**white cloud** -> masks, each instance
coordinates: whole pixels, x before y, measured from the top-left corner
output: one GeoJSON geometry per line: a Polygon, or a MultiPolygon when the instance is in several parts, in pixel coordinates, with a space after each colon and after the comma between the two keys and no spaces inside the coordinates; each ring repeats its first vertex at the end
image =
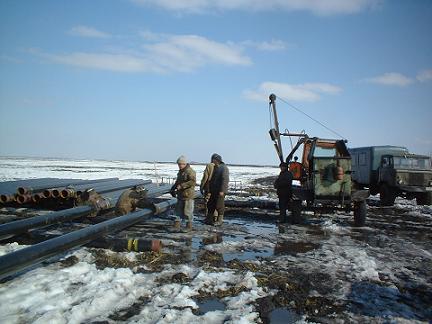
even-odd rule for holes
{"type": "Polygon", "coordinates": [[[251,58],[243,54],[243,48],[235,44],[214,41],[201,36],[193,35],[177,35],[157,34],[149,32],[145,32],[140,35],[145,39],[151,39],[156,41],[149,41],[144,44],[137,50],[127,50],[112,52],[77,52],[62,54],[41,54],[46,58],[57,63],[89,68],[122,72],[151,72],[158,73],[181,72],[187,72],[195,70],[200,67],[211,64],[216,64],[232,66],[238,65],[245,66],[252,64],[251,58]]]}
{"type": "Polygon", "coordinates": [[[241,43],[243,46],[256,48],[256,49],[264,51],[275,51],[288,49],[286,48],[290,46],[285,42],[281,40],[273,39],[270,41],[265,41],[259,42],[250,40],[244,41],[241,43]]]}
{"type": "Polygon", "coordinates": [[[274,93],[282,98],[293,101],[299,101],[314,102],[320,99],[322,94],[339,94],[342,90],[340,87],[326,83],[315,83],[293,84],[270,82],[270,81],[261,83],[257,90],[246,90],[243,94],[248,99],[258,101],[268,101],[269,94],[274,93]]]}
{"type": "Polygon", "coordinates": [[[164,72],[161,68],[153,64],[149,59],[142,57],[129,54],[94,53],[76,52],[75,53],[54,55],[46,54],[45,57],[57,63],[76,66],[80,67],[114,71],[119,72],[164,72]]]}
{"type": "Polygon", "coordinates": [[[414,80],[402,74],[393,72],[389,72],[391,73],[385,73],[381,75],[374,77],[365,79],[364,81],[371,83],[389,86],[398,86],[403,87],[411,84],[414,80]]]}
{"type": "Polygon", "coordinates": [[[92,27],[80,25],[72,27],[70,31],[69,31],[71,35],[83,37],[96,38],[107,38],[111,37],[110,34],[100,31],[92,27]]]}
{"type": "Polygon", "coordinates": [[[12,56],[6,55],[0,55],[0,60],[3,61],[11,63],[20,63],[24,62],[22,60],[12,56]]]}
{"type": "Polygon", "coordinates": [[[432,80],[432,69],[427,69],[429,70],[424,70],[419,72],[416,77],[417,80],[421,82],[424,82],[432,80]]]}
{"type": "Polygon", "coordinates": [[[155,33],[149,30],[144,30],[140,32],[139,33],[139,34],[144,40],[149,41],[155,41],[159,40],[164,37],[164,34],[159,33],[155,33]]]}
{"type": "Polygon", "coordinates": [[[233,10],[256,11],[271,11],[275,10],[292,11],[307,11],[317,15],[349,14],[363,11],[374,7],[380,4],[383,0],[269,0],[265,1],[261,0],[130,0],[138,5],[151,6],[156,6],[167,10],[194,13],[212,12],[215,10],[233,10]]]}

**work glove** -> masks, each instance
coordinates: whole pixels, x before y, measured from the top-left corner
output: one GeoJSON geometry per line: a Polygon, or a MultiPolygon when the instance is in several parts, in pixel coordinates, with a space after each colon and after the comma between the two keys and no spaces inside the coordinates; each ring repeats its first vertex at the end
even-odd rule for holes
{"type": "Polygon", "coordinates": [[[174,186],[173,186],[170,191],[170,194],[173,195],[171,196],[175,198],[177,195],[176,191],[176,187],[174,186]]]}

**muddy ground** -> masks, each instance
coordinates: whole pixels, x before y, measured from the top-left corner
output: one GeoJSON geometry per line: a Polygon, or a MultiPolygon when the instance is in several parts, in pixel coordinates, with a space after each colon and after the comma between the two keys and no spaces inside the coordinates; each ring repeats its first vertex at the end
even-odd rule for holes
{"type": "MultiPolygon", "coordinates": [[[[432,207],[417,207],[413,202],[399,199],[394,207],[379,207],[376,200],[370,199],[369,204],[367,227],[354,228],[352,215],[340,212],[333,215],[308,213],[304,215],[304,223],[299,225],[276,224],[276,211],[244,208],[234,208],[228,210],[225,224],[221,227],[211,227],[203,223],[202,212],[196,217],[192,233],[175,229],[170,215],[131,228],[115,235],[123,237],[135,237],[161,240],[164,246],[160,252],[142,252],[132,259],[120,253],[112,253],[105,249],[91,248],[97,269],[112,268],[129,268],[138,273],[161,272],[169,265],[189,265],[212,273],[231,270],[239,274],[251,272],[266,293],[264,297],[256,298],[252,305],[259,314],[259,321],[266,323],[293,323],[300,321],[327,323],[380,323],[431,322],[432,315],[432,207]]],[[[249,288],[241,285],[235,285],[211,292],[201,289],[195,297],[199,307],[192,310],[195,315],[225,309],[227,297],[237,296],[249,288]]],[[[141,312],[148,301],[145,297],[139,297],[131,306],[108,316],[111,321],[127,321],[141,312]]],[[[62,227],[52,227],[13,239],[27,245],[41,233],[55,234],[82,225],[78,224],[68,224],[62,227]]],[[[194,280],[187,273],[180,272],[158,280],[187,286],[194,280]]],[[[72,256],[61,261],[61,266],[68,267],[78,262],[77,257],[72,256]]],[[[3,217],[11,217],[12,211],[2,210],[3,217]]]]}

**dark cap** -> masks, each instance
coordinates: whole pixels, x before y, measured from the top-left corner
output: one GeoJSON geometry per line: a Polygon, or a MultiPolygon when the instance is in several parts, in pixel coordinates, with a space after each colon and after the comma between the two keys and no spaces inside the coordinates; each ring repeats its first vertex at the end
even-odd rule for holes
{"type": "Polygon", "coordinates": [[[222,162],[222,158],[219,154],[215,153],[211,156],[211,160],[215,160],[219,162],[222,162]]]}
{"type": "Polygon", "coordinates": [[[283,168],[288,168],[288,164],[285,162],[281,162],[279,166],[280,168],[285,167],[283,168]]]}

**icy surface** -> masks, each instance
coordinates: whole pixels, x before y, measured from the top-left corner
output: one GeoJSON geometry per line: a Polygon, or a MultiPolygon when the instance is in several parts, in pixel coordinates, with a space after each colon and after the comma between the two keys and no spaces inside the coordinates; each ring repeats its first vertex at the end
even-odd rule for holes
{"type": "MultiPolygon", "coordinates": [[[[118,177],[122,179],[131,178],[151,179],[158,182],[169,179],[175,178],[178,171],[178,166],[174,163],[146,162],[112,161],[92,160],[72,160],[50,159],[10,158],[0,157],[0,181],[15,180],[21,179],[50,177],[59,178],[69,178],[92,179],[118,177]]],[[[240,182],[238,183],[231,182],[231,187],[235,188],[239,190],[250,185],[250,183],[253,179],[270,176],[278,175],[278,168],[269,167],[237,166],[231,166],[228,164],[230,172],[230,180],[240,182]]],[[[192,165],[197,173],[197,179],[201,179],[202,174],[205,168],[205,165],[192,165]]]]}

